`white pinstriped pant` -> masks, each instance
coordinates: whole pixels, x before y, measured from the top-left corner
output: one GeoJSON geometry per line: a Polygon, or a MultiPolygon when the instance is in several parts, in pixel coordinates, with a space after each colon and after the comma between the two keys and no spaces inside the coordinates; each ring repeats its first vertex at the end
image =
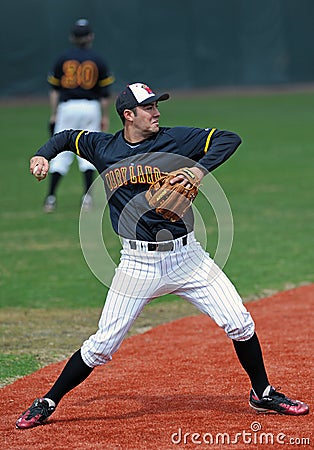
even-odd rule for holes
{"type": "Polygon", "coordinates": [[[211,317],[219,327],[223,328],[229,338],[237,340],[246,340],[252,337],[254,333],[254,323],[249,312],[245,308],[239,295],[231,282],[195,239],[194,233],[189,233],[186,246],[182,246],[182,238],[175,240],[173,251],[160,252],[156,251],[147,251],[147,242],[137,241],[137,249],[131,250],[129,240],[124,239],[120,263],[116,270],[99,322],[98,331],[83,343],[81,350],[82,358],[88,366],[93,367],[104,364],[112,359],[112,354],[118,349],[129,329],[144,307],[152,299],[168,293],[175,294],[189,301],[201,311],[211,317]]]}
{"type": "MultiPolygon", "coordinates": [[[[54,133],[69,129],[78,130],[101,131],[101,109],[100,102],[96,100],[78,99],[76,100],[70,100],[66,102],[63,102],[58,105],[56,121],[54,133]]],[[[70,167],[73,162],[74,158],[76,158],[80,172],[84,172],[88,170],[96,170],[94,166],[88,161],[76,155],[70,151],[67,151],[60,153],[50,161],[49,173],[57,172],[64,176],[69,172],[70,167]]]]}

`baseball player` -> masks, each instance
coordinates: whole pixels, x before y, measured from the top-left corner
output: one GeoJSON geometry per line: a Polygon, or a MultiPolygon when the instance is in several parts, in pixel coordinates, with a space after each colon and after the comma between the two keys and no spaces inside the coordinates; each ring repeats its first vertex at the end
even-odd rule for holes
{"type": "MultiPolygon", "coordinates": [[[[117,97],[116,108],[123,122],[123,129],[115,134],[68,130],[57,134],[38,150],[30,163],[30,170],[39,180],[46,177],[49,167],[48,161],[66,149],[86,159],[94,165],[103,178],[109,205],[112,224],[122,241],[121,258],[110,287],[96,333],[89,337],[71,357],[53,386],[41,397],[37,398],[15,423],[17,428],[29,428],[42,424],[53,413],[63,396],[87,378],[96,366],[108,363],[121,344],[127,332],[146,304],[157,296],[173,293],[191,302],[201,311],[213,319],[232,341],[239,360],[250,380],[252,387],[249,397],[249,404],[255,410],[261,412],[269,411],[290,415],[308,414],[309,405],[297,400],[292,400],[276,390],[269,382],[253,320],[232,283],[196,240],[193,231],[193,214],[191,207],[181,219],[174,221],[165,218],[149,206],[146,196],[148,189],[163,172],[182,167],[182,158],[189,161],[188,171],[199,180],[228,159],[242,142],[235,133],[214,128],[160,127],[158,103],[169,99],[169,93],[155,94],[145,83],[134,83],[127,86],[117,97]]],[[[178,174],[171,183],[186,185],[188,181],[183,174],[178,174]]]]}
{"type": "MultiPolygon", "coordinates": [[[[94,39],[94,34],[89,23],[86,19],[79,19],[74,24],[70,34],[70,42],[74,45],[61,54],[56,61],[47,79],[51,89],[49,95],[51,111],[50,124],[50,130],[52,134],[67,129],[81,129],[97,131],[108,130],[109,122],[108,110],[110,94],[110,86],[114,81],[114,77],[110,73],[106,62],[95,52],[91,49],[94,39]]],[[[64,152],[51,161],[50,170],[50,183],[48,193],[44,205],[44,211],[48,213],[53,212],[56,207],[56,191],[62,177],[67,174],[75,156],[72,152],[64,152]]],[[[92,205],[92,197],[88,192],[93,181],[95,168],[90,162],[77,156],[79,170],[83,173],[84,181],[84,194],[82,198],[82,204],[85,210],[89,209],[92,205]]]]}

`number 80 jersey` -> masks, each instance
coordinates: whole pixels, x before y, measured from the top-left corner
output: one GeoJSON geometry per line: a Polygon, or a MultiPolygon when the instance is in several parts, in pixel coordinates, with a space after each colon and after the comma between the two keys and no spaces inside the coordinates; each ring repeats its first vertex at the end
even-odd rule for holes
{"type": "Polygon", "coordinates": [[[65,102],[69,100],[78,99],[98,100],[103,97],[105,98],[110,96],[108,87],[114,82],[114,77],[110,72],[106,63],[97,53],[90,49],[82,48],[71,48],[62,54],[55,63],[52,70],[48,75],[47,80],[51,87],[60,91],[60,102],[65,102]]]}

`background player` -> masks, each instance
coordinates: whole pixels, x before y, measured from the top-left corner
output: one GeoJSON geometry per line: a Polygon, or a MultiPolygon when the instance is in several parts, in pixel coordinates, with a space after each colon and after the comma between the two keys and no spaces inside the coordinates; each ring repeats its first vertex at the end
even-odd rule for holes
{"type": "MultiPolygon", "coordinates": [[[[123,245],[120,262],[111,284],[99,323],[97,332],[84,342],[80,350],[74,353],[54,384],[44,396],[35,400],[16,422],[17,428],[30,428],[43,423],[53,412],[63,396],[87,378],[95,367],[109,362],[133,323],[147,303],[157,296],[173,293],[189,301],[215,321],[232,341],[239,360],[250,379],[252,387],[249,398],[250,406],[257,411],[269,411],[298,416],[308,413],[309,407],[305,403],[290,399],[270,385],[264,365],[262,353],[253,320],[232,283],[195,239],[193,229],[194,219],[191,207],[181,220],[173,222],[151,210],[144,196],[148,188],[160,173],[180,169],[188,160],[190,169],[199,180],[230,157],[241,143],[241,139],[234,133],[213,128],[204,129],[187,127],[163,128],[159,126],[159,111],[157,102],[167,100],[168,94],[157,95],[144,83],[134,83],[125,88],[117,98],[116,107],[124,125],[123,129],[114,135],[70,130],[57,134],[42,147],[31,160],[30,171],[39,178],[45,178],[49,167],[48,161],[66,148],[84,157],[96,166],[104,181],[109,204],[111,221],[116,232],[121,236],[123,245]]],[[[185,184],[189,181],[181,175],[172,181],[185,184]]]]}
{"type": "MultiPolygon", "coordinates": [[[[107,131],[109,126],[108,110],[110,93],[109,87],[114,81],[114,77],[110,73],[106,62],[95,52],[91,49],[94,39],[94,34],[89,23],[86,19],[79,19],[74,24],[70,34],[70,40],[73,46],[60,55],[56,61],[52,70],[48,75],[48,82],[51,88],[49,97],[51,110],[50,125],[50,130],[55,133],[68,129],[83,129],[95,131],[107,131]]],[[[66,175],[73,161],[74,153],[67,152],[57,156],[50,164],[50,182],[48,194],[44,204],[44,212],[53,212],[56,207],[56,191],[62,176],[66,175]]],[[[95,168],[91,163],[77,156],[79,169],[84,175],[84,194],[82,198],[82,205],[85,210],[89,209],[92,205],[91,195],[87,193],[93,181],[95,168]]]]}

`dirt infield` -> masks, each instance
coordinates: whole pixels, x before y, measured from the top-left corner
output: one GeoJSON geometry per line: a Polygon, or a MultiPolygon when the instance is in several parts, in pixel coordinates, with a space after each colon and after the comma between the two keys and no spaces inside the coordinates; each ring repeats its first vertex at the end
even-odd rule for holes
{"type": "MultiPolygon", "coordinates": [[[[266,449],[313,448],[313,431],[312,414],[301,417],[291,417],[275,415],[256,415],[248,406],[249,381],[237,360],[231,343],[220,329],[204,315],[183,318],[157,327],[143,334],[129,337],[109,365],[97,368],[85,382],[65,397],[47,424],[30,430],[16,430],[14,426],[17,417],[37,395],[44,394],[61,370],[65,362],[50,365],[1,389],[0,450],[58,449],[129,450],[159,450],[205,448],[266,449]]],[[[311,361],[313,344],[311,327],[313,315],[314,285],[307,285],[247,304],[255,320],[271,382],[277,387],[281,386],[284,393],[313,404],[312,369],[311,361]]]]}

